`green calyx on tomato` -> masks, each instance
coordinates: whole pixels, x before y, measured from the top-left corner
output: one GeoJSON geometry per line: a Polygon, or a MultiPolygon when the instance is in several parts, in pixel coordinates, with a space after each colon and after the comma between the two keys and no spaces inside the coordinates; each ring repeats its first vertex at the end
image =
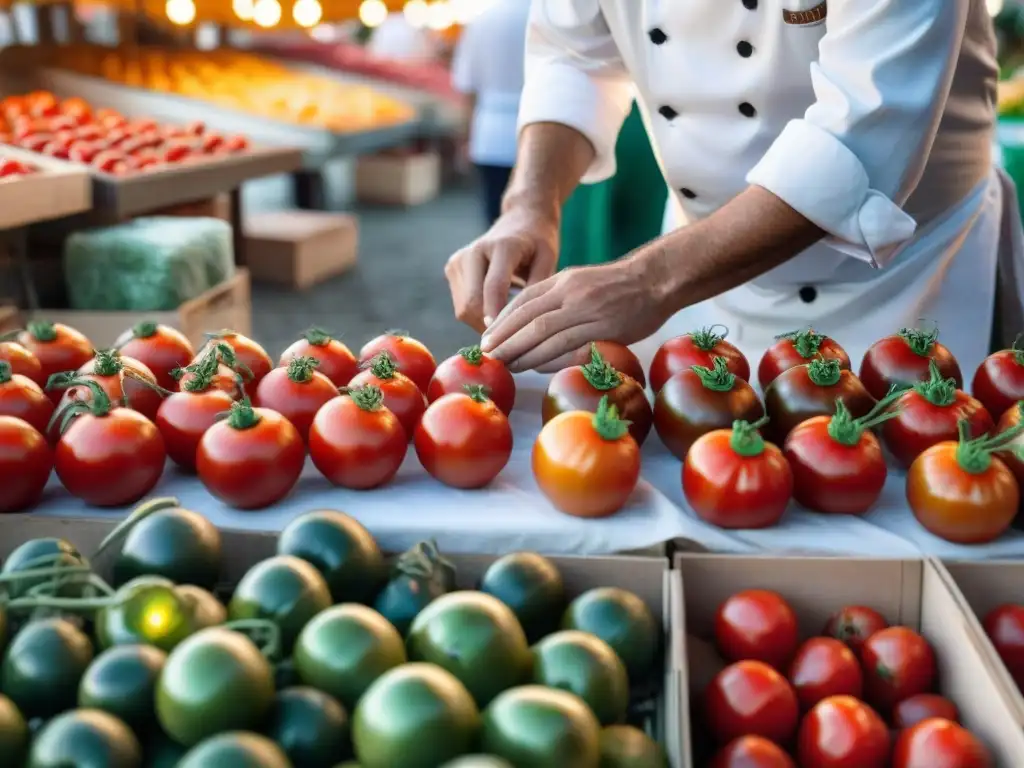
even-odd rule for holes
{"type": "Polygon", "coordinates": [[[704,387],[710,390],[718,392],[728,392],[732,390],[736,381],[736,376],[728,370],[728,361],[722,357],[715,357],[712,361],[713,368],[696,365],[692,366],[692,370],[696,373],[704,387]]]}
{"type": "Polygon", "coordinates": [[[490,401],[489,390],[485,385],[477,384],[466,384],[463,388],[465,392],[473,401],[481,404],[490,401]]]}
{"type": "Polygon", "coordinates": [[[775,336],[777,340],[787,340],[791,341],[794,349],[802,358],[810,360],[818,354],[821,344],[826,339],[825,335],[815,332],[812,328],[791,332],[775,336]]]}
{"type": "Polygon", "coordinates": [[[904,328],[900,329],[897,335],[903,339],[914,353],[922,357],[928,357],[930,354],[938,338],[939,333],[937,328],[934,327],[929,330],[910,328],[904,328]]]}
{"type": "MultiPolygon", "coordinates": [[[[213,363],[206,363],[210,366],[211,374],[216,371],[218,365],[223,364],[244,379],[249,381],[255,377],[252,371],[244,362],[239,360],[235,351],[227,342],[219,341],[210,345],[209,350],[203,358],[212,356],[213,363]]],[[[228,335],[234,335],[233,332],[225,332],[220,335],[214,335],[210,339],[221,339],[228,335]]],[[[189,371],[195,370],[191,365],[185,368],[189,371]]],[[[201,359],[199,364],[204,363],[201,359]]]]}
{"type": "Polygon", "coordinates": [[[372,412],[380,410],[383,406],[384,399],[382,390],[377,385],[368,385],[363,387],[359,387],[347,390],[347,393],[359,408],[365,411],[372,412]]]}
{"type": "MultiPolygon", "coordinates": [[[[87,399],[77,399],[69,403],[62,409],[55,411],[51,424],[60,419],[60,433],[63,434],[74,419],[81,415],[88,414],[98,418],[107,416],[115,407],[106,393],[98,383],[90,379],[72,377],[67,381],[67,386],[82,386],[89,390],[91,396],[87,399]]],[[[54,378],[62,374],[55,374],[50,380],[54,378]]],[[[46,388],[51,389],[49,381],[46,388]]]]}
{"type": "MultiPolygon", "coordinates": [[[[221,363],[219,353],[216,348],[211,348],[194,362],[183,368],[176,368],[170,372],[173,378],[180,380],[188,373],[192,374],[181,387],[183,391],[195,393],[205,391],[210,385],[221,363]]],[[[226,345],[218,345],[225,347],[233,357],[233,351],[226,345]]]]}
{"type": "Polygon", "coordinates": [[[475,366],[480,366],[483,360],[483,355],[481,347],[478,345],[472,345],[474,346],[465,347],[458,350],[458,354],[469,364],[475,366]]]}
{"type": "Polygon", "coordinates": [[[382,351],[372,358],[369,362],[368,368],[377,379],[384,380],[392,379],[399,370],[394,359],[387,351],[382,351]]]}
{"type": "Polygon", "coordinates": [[[255,427],[261,422],[261,417],[252,406],[248,396],[239,401],[234,402],[227,414],[226,421],[229,427],[236,430],[247,430],[255,427]]]}
{"type": "Polygon", "coordinates": [[[737,455],[747,458],[752,458],[762,455],[765,449],[765,442],[759,431],[769,422],[768,416],[753,423],[742,420],[733,421],[730,446],[737,455]]]}
{"type": "Polygon", "coordinates": [[[930,403],[938,407],[948,407],[956,401],[956,392],[958,388],[954,378],[943,378],[937,364],[934,360],[929,360],[929,367],[930,380],[916,383],[913,388],[918,394],[930,403]]]}
{"type": "Polygon", "coordinates": [[[601,399],[592,418],[592,425],[599,436],[606,441],[615,441],[625,436],[629,431],[630,422],[619,417],[618,408],[610,402],[606,394],[601,399]]]}
{"type": "Polygon", "coordinates": [[[58,335],[57,330],[54,324],[46,321],[29,322],[26,327],[27,332],[35,340],[42,343],[48,343],[56,341],[58,335]]]}
{"type": "Polygon", "coordinates": [[[703,351],[708,352],[712,351],[718,344],[726,338],[728,334],[728,330],[725,326],[719,325],[714,325],[698,329],[689,334],[694,345],[703,351]],[[723,331],[720,333],[715,330],[719,328],[723,331]]]}
{"type": "Polygon", "coordinates": [[[304,338],[309,345],[318,347],[327,346],[332,340],[332,335],[326,331],[318,327],[312,327],[304,333],[304,338]]]}
{"type": "Polygon", "coordinates": [[[123,371],[124,367],[117,350],[110,350],[100,350],[96,351],[94,360],[93,373],[98,376],[105,377],[112,377],[117,375],[123,371]]]}
{"type": "Polygon", "coordinates": [[[835,386],[841,379],[842,370],[839,361],[831,358],[827,359],[813,359],[807,366],[808,377],[816,386],[825,387],[835,386]]]}
{"type": "Polygon", "coordinates": [[[299,383],[307,383],[311,381],[316,370],[320,365],[320,361],[312,357],[297,357],[289,362],[287,369],[287,376],[292,382],[299,383]]]}
{"type": "MultiPolygon", "coordinates": [[[[990,467],[993,453],[1006,450],[1024,431],[1024,423],[1020,423],[994,436],[984,435],[971,440],[971,426],[969,420],[963,419],[958,422],[959,441],[956,454],[957,462],[962,469],[969,474],[982,474],[990,467]]],[[[1017,454],[1021,459],[1024,449],[1019,449],[1017,454]]],[[[1023,403],[1017,407],[1024,407],[1023,403]]]]}
{"type": "Polygon", "coordinates": [[[0,359],[0,384],[5,384],[11,381],[13,376],[13,369],[9,362],[0,359]]]}
{"type": "Polygon", "coordinates": [[[455,588],[455,569],[451,562],[441,556],[435,542],[429,541],[419,543],[398,558],[395,564],[392,577],[375,601],[374,608],[392,623],[404,635],[419,612],[437,597],[455,588]]]}
{"type": "Polygon", "coordinates": [[[581,366],[581,370],[588,383],[598,391],[609,391],[614,389],[622,383],[621,374],[605,360],[596,344],[592,343],[590,347],[591,362],[581,366]]]}
{"type": "Polygon", "coordinates": [[[894,386],[888,395],[877,403],[868,414],[861,418],[855,419],[841,398],[837,398],[835,412],[828,422],[828,433],[832,439],[841,444],[852,447],[858,445],[865,431],[875,426],[895,417],[899,414],[899,410],[892,407],[894,401],[903,394],[903,390],[894,386]]]}
{"type": "Polygon", "coordinates": [[[158,323],[151,321],[142,321],[131,328],[132,338],[139,339],[143,339],[150,338],[156,335],[158,331],[158,323]]]}

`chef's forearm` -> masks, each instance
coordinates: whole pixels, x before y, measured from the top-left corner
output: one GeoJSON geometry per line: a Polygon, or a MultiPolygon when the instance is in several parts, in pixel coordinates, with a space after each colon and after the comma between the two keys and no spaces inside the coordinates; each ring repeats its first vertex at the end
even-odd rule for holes
{"type": "Polygon", "coordinates": [[[521,132],[514,171],[503,201],[503,211],[520,206],[527,206],[557,219],[564,204],[575,189],[595,156],[594,148],[583,134],[565,125],[553,123],[535,123],[527,126],[521,132]]]}

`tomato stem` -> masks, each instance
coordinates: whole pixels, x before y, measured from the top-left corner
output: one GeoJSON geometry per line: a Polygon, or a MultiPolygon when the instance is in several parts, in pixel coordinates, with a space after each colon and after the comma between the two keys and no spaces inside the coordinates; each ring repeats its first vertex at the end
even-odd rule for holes
{"type": "Polygon", "coordinates": [[[811,328],[801,330],[790,332],[776,336],[776,340],[790,340],[794,349],[802,358],[810,360],[819,354],[819,350],[821,345],[827,336],[816,332],[811,328]]]}
{"type": "Polygon", "coordinates": [[[765,442],[759,431],[764,426],[768,423],[768,418],[764,417],[753,423],[742,420],[733,421],[730,446],[737,455],[747,458],[753,458],[763,454],[765,447],[765,442]]]}
{"type": "Polygon", "coordinates": [[[124,539],[132,528],[151,515],[162,510],[180,507],[179,499],[172,497],[161,497],[146,501],[140,504],[102,540],[93,554],[92,559],[98,560],[108,548],[124,539]]]}
{"type": "Polygon", "coordinates": [[[346,392],[361,410],[370,412],[379,411],[383,406],[383,394],[381,389],[375,385],[367,385],[367,386],[350,389],[346,392]]]}
{"type": "Polygon", "coordinates": [[[606,392],[614,389],[622,383],[621,375],[614,367],[605,360],[596,344],[592,343],[590,347],[590,362],[580,367],[585,378],[592,387],[599,391],[606,392]]]}
{"type": "Polygon", "coordinates": [[[712,351],[717,345],[727,337],[728,333],[728,328],[723,325],[714,325],[700,328],[690,333],[689,335],[694,345],[703,351],[708,352],[712,351]],[[720,333],[715,330],[721,328],[723,332],[720,333]]]}
{"type": "Polygon", "coordinates": [[[411,549],[400,555],[395,564],[393,570],[396,575],[403,575],[418,581],[430,581],[436,579],[444,580],[447,573],[453,581],[455,573],[455,566],[448,560],[442,556],[436,543],[433,539],[416,543],[411,549]]]}
{"type": "Polygon", "coordinates": [[[308,329],[304,334],[304,338],[310,345],[319,347],[326,346],[332,340],[332,336],[327,331],[315,326],[308,329]]]}
{"type": "Polygon", "coordinates": [[[913,388],[918,394],[930,403],[938,407],[950,407],[956,400],[957,385],[954,378],[943,378],[936,362],[933,358],[929,363],[929,371],[930,377],[928,381],[916,383],[913,388]]]}
{"type": "Polygon", "coordinates": [[[835,359],[828,359],[816,358],[806,365],[808,377],[815,385],[822,387],[830,387],[838,384],[841,379],[842,371],[839,361],[835,359]]]}
{"type": "Polygon", "coordinates": [[[830,436],[838,443],[851,447],[858,445],[865,431],[875,426],[895,417],[899,414],[899,409],[892,407],[906,389],[894,385],[883,399],[877,402],[873,408],[864,416],[855,420],[841,397],[836,399],[836,409],[829,421],[827,429],[830,436]]]}
{"type": "Polygon", "coordinates": [[[736,376],[729,371],[727,360],[722,357],[714,357],[712,361],[714,367],[710,369],[704,366],[694,365],[692,369],[700,379],[703,386],[710,390],[720,392],[728,392],[732,390],[735,384],[736,376]]]}
{"type": "Polygon", "coordinates": [[[983,474],[990,466],[993,453],[1006,450],[1024,431],[1024,423],[1019,423],[995,435],[987,434],[971,439],[971,426],[969,420],[963,419],[958,422],[958,434],[959,440],[956,453],[957,461],[960,467],[969,474],[983,474]]]}
{"type": "Polygon", "coordinates": [[[93,372],[96,376],[109,377],[117,376],[124,368],[117,350],[97,350],[94,355],[93,372]]]}
{"type": "Polygon", "coordinates": [[[615,441],[627,435],[631,422],[620,418],[618,408],[611,402],[606,394],[601,399],[592,418],[593,427],[599,436],[606,441],[615,441]]]}
{"type": "Polygon", "coordinates": [[[278,623],[265,619],[241,619],[222,624],[223,628],[238,632],[248,637],[266,658],[270,660],[277,660],[282,654],[281,633],[278,623]]]}
{"type": "Polygon", "coordinates": [[[4,360],[0,360],[0,384],[5,384],[11,381],[13,376],[13,369],[9,362],[4,360]]]}
{"type": "Polygon", "coordinates": [[[307,357],[296,357],[289,362],[287,369],[287,376],[292,382],[302,384],[310,382],[313,378],[313,374],[320,365],[320,361],[315,358],[306,356],[307,357]]]}
{"type": "Polygon", "coordinates": [[[71,378],[67,383],[67,387],[76,386],[82,386],[88,389],[91,395],[88,399],[71,401],[65,407],[54,414],[54,419],[61,418],[60,434],[66,431],[72,420],[83,414],[89,414],[98,418],[107,416],[114,407],[110,399],[99,384],[91,379],[79,378],[71,378]]]}
{"type": "Polygon", "coordinates": [[[132,329],[132,336],[137,339],[143,339],[150,338],[156,335],[158,330],[158,323],[151,321],[144,321],[135,325],[132,329]]]}
{"type": "Polygon", "coordinates": [[[210,347],[201,357],[183,368],[176,368],[171,371],[172,377],[179,381],[188,373],[193,374],[181,387],[181,391],[193,393],[202,392],[209,388],[220,364],[218,350],[214,347],[210,347]]]}
{"type": "Polygon", "coordinates": [[[392,356],[386,351],[382,351],[372,358],[369,362],[368,366],[373,376],[380,380],[388,380],[394,378],[398,370],[395,362],[392,356]]]}
{"type": "Polygon", "coordinates": [[[57,338],[57,331],[54,324],[46,321],[34,321],[27,324],[26,329],[31,336],[37,341],[44,343],[54,342],[57,338]]]}
{"type": "Polygon", "coordinates": [[[484,385],[478,384],[466,384],[463,388],[467,395],[473,400],[478,403],[485,403],[489,401],[489,388],[484,385]]]}
{"type": "Polygon", "coordinates": [[[260,423],[261,417],[252,406],[248,396],[239,401],[233,402],[227,416],[227,424],[232,428],[238,430],[245,430],[253,428],[260,423]]]}
{"type": "Polygon", "coordinates": [[[222,342],[218,342],[211,347],[216,356],[215,358],[219,364],[223,364],[244,379],[253,379],[254,375],[250,368],[244,363],[238,359],[235,350],[229,344],[222,342]]]}
{"type": "Polygon", "coordinates": [[[472,346],[464,347],[458,350],[458,354],[469,364],[475,366],[481,365],[483,358],[483,354],[480,345],[474,345],[472,346]]]}
{"type": "Polygon", "coordinates": [[[1024,333],[1017,334],[1017,336],[1011,346],[1010,350],[1013,352],[1015,361],[1018,365],[1024,366],[1024,347],[1022,347],[1022,339],[1024,339],[1024,333]]]}
{"type": "Polygon", "coordinates": [[[927,330],[916,328],[902,328],[897,335],[904,339],[912,351],[916,354],[922,357],[928,357],[930,354],[938,338],[939,332],[937,327],[933,326],[931,329],[927,330]]]}

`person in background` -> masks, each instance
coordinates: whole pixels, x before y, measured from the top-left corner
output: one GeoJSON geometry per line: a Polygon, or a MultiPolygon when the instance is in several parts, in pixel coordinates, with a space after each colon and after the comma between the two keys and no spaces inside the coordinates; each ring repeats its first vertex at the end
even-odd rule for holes
{"type": "Polygon", "coordinates": [[[367,51],[377,58],[411,62],[434,60],[438,52],[435,40],[427,30],[415,27],[407,20],[402,12],[394,12],[389,14],[383,23],[374,29],[367,45],[367,51]]]}
{"type": "Polygon", "coordinates": [[[519,104],[524,81],[524,57],[530,6],[529,0],[498,0],[465,28],[455,50],[452,66],[452,75],[454,88],[468,97],[471,114],[469,133],[469,159],[476,168],[480,180],[487,226],[491,226],[501,214],[501,201],[515,163],[519,104]]]}

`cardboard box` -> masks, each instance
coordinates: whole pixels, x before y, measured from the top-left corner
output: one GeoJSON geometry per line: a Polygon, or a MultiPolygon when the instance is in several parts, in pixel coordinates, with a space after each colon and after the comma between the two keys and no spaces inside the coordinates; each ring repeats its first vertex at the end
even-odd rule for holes
{"type": "Polygon", "coordinates": [[[0,183],[0,230],[24,226],[32,223],[51,220],[87,211],[92,207],[92,183],[87,169],[76,164],[67,163],[39,154],[9,146],[3,146],[0,153],[4,158],[18,160],[34,168],[35,172],[22,176],[5,178],[0,183]]]}
{"type": "MultiPolygon", "coordinates": [[[[1024,767],[1024,733],[999,681],[990,656],[984,652],[975,626],[969,622],[940,565],[934,561],[791,557],[745,557],[698,554],[677,554],[674,566],[680,573],[685,617],[677,622],[685,632],[709,641],[713,636],[714,616],[720,604],[738,591],[754,588],[777,591],[790,602],[798,617],[803,637],[819,633],[831,614],[847,604],[869,605],[884,614],[891,624],[902,624],[920,631],[935,649],[939,670],[939,690],[958,705],[964,725],[988,745],[998,765],[1010,768],[1024,767]]],[[[693,743],[689,717],[689,701],[685,696],[682,724],[684,754],[692,754],[693,743]]],[[[690,669],[689,676],[700,675],[703,671],[690,669]]]]}
{"type": "Polygon", "coordinates": [[[197,348],[205,341],[205,333],[222,329],[231,329],[246,335],[251,334],[252,316],[249,271],[239,268],[232,278],[191,300],[184,302],[176,310],[147,312],[119,311],[114,312],[60,309],[42,309],[35,313],[38,318],[70,325],[84,334],[100,348],[112,345],[120,334],[139,322],[148,321],[162,323],[181,330],[197,348]]]}
{"type": "Polygon", "coordinates": [[[348,271],[357,264],[358,242],[358,220],[352,215],[312,211],[278,211],[249,216],[245,222],[245,244],[246,264],[254,281],[271,283],[298,289],[305,289],[348,271]]]}
{"type": "Polygon", "coordinates": [[[441,157],[436,151],[435,152],[380,154],[360,157],[356,169],[356,196],[358,201],[367,203],[410,206],[424,203],[436,198],[440,192],[441,180],[441,157]]]}

